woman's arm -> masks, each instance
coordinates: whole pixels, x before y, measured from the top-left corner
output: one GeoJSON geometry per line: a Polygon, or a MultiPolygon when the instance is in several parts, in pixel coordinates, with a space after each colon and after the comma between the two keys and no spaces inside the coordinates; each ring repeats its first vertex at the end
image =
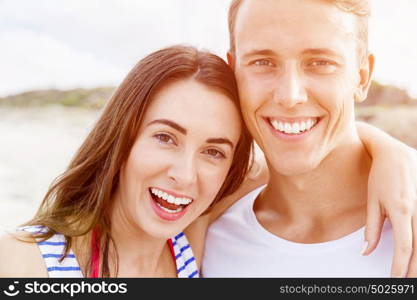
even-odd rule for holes
{"type": "Polygon", "coordinates": [[[375,249],[379,241],[383,224],[386,217],[390,218],[393,228],[395,245],[392,272],[393,277],[417,276],[417,151],[392,137],[383,131],[365,123],[357,122],[358,131],[361,139],[371,156],[373,161],[369,177],[368,190],[367,216],[365,238],[368,243],[367,249],[362,254],[368,255],[375,249]]]}

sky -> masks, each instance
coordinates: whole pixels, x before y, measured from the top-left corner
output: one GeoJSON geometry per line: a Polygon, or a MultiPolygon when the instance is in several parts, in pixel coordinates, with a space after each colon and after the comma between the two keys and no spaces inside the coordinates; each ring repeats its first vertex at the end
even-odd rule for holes
{"type": "MultiPolygon", "coordinates": [[[[68,89],[80,87],[117,86],[137,61],[154,50],[175,44],[188,44],[212,51],[224,58],[228,47],[227,12],[230,0],[35,0],[0,0],[0,97],[36,89],[47,89],[51,88],[68,89]]],[[[374,78],[384,84],[392,84],[408,90],[412,97],[417,98],[417,17],[417,0],[371,0],[373,12],[370,22],[370,50],[376,54],[376,65],[374,78]]]]}

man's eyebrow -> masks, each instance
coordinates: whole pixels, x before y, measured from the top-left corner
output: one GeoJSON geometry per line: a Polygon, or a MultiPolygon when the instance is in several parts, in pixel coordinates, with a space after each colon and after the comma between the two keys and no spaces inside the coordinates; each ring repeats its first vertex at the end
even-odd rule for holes
{"type": "Polygon", "coordinates": [[[232,150],[233,148],[234,150],[234,146],[233,144],[229,139],[225,138],[211,138],[206,140],[207,143],[218,144],[226,144],[230,146],[232,150]]]}
{"type": "Polygon", "coordinates": [[[178,124],[170,120],[164,119],[156,119],[147,124],[147,126],[149,126],[153,124],[163,124],[169,126],[178,131],[184,135],[188,134],[187,133],[187,130],[178,124]]]}
{"type": "Polygon", "coordinates": [[[244,52],[244,53],[242,57],[244,59],[246,59],[250,57],[258,55],[261,56],[276,56],[276,53],[273,51],[269,49],[254,49],[244,52]]]}
{"type": "MultiPolygon", "coordinates": [[[[315,55],[323,54],[337,57],[341,58],[341,55],[336,51],[329,48],[310,48],[303,51],[302,54],[306,54],[315,55]]],[[[243,53],[242,59],[246,59],[257,55],[262,56],[274,56],[278,55],[272,50],[268,49],[253,49],[243,53]]]]}
{"type": "Polygon", "coordinates": [[[341,55],[337,53],[338,52],[331,49],[327,48],[310,48],[305,50],[301,53],[303,54],[318,55],[322,54],[339,57],[341,58],[341,55]]]}

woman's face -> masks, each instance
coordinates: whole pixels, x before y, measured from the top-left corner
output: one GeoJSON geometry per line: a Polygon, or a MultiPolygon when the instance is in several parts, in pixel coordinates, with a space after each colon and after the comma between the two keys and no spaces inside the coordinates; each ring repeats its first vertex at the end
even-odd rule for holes
{"type": "Polygon", "coordinates": [[[237,109],[227,96],[192,79],[171,83],[155,95],[145,115],[137,137],[126,163],[122,168],[119,189],[119,207],[126,221],[150,236],[168,238],[178,234],[209,207],[222,185],[231,166],[233,157],[241,132],[241,122],[237,109]]]}

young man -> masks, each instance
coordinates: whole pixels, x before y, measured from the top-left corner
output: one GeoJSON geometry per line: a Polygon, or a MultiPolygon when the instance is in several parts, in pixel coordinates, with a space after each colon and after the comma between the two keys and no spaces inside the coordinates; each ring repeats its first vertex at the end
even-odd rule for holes
{"type": "MultiPolygon", "coordinates": [[[[367,24],[369,12],[368,1],[314,0],[239,0],[233,2],[230,13],[231,49],[228,55],[229,62],[236,72],[243,113],[248,128],[265,155],[270,173],[268,184],[249,193],[231,207],[209,228],[203,262],[203,276],[208,277],[381,277],[389,276],[394,244],[391,225],[388,221],[384,226],[378,248],[367,257],[361,255],[367,210],[367,193],[370,158],[357,133],[354,114],[354,103],[365,100],[370,84],[375,58],[367,51],[367,24]]],[[[399,221],[402,215],[411,216],[411,208],[407,207],[402,211],[392,210],[391,220],[401,233],[396,235],[396,246],[392,276],[406,276],[411,249],[409,249],[411,230],[399,221]]],[[[410,265],[411,272],[415,268],[414,257],[410,265]]]]}

